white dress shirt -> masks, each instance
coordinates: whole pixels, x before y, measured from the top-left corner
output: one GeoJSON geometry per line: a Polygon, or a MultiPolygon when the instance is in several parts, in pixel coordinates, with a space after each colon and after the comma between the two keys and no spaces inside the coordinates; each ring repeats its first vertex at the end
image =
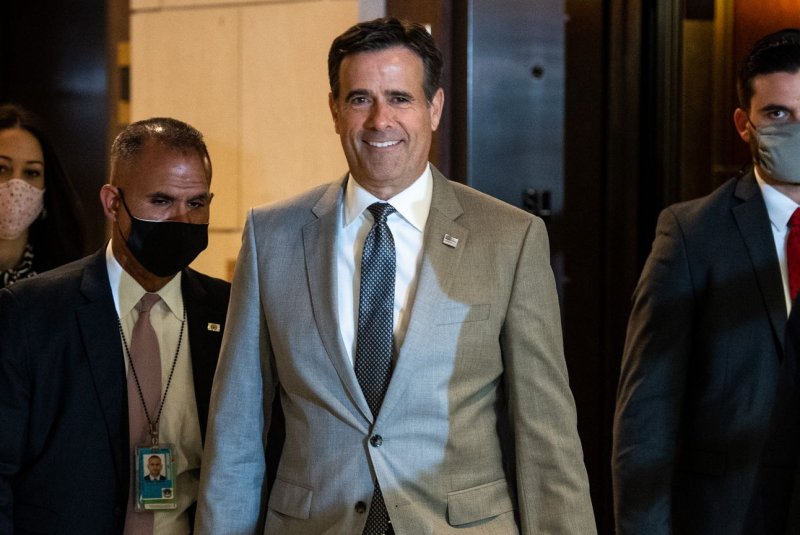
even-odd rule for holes
{"type": "MultiPolygon", "coordinates": [[[[386,219],[393,236],[396,253],[396,267],[394,313],[394,347],[399,348],[402,344],[416,287],[417,277],[421,261],[424,230],[430,209],[433,186],[431,168],[427,165],[422,175],[407,188],[387,201],[397,210],[386,219]]],[[[373,223],[373,218],[367,207],[376,202],[384,202],[370,194],[350,176],[345,189],[343,206],[338,219],[336,242],[336,252],[339,328],[350,361],[354,365],[360,279],[361,259],[364,241],[373,223]]]]}
{"type": "Polygon", "coordinates": [[[787,314],[791,311],[792,305],[789,286],[786,250],[786,243],[788,236],[788,222],[798,205],[787,196],[765,182],[759,174],[757,168],[754,168],[756,179],[762,193],[770,221],[776,250],[781,271],[787,314]]]}
{"type": "MultiPolygon", "coordinates": [[[[159,439],[161,443],[173,445],[176,457],[174,469],[177,509],[154,512],[154,535],[184,535],[190,533],[189,519],[186,511],[197,498],[202,443],[195,395],[188,330],[188,323],[184,328],[174,372],[163,407],[159,425],[159,439]]],[[[184,310],[180,272],[170,282],[157,292],[162,299],[151,308],[151,322],[157,337],[161,354],[162,392],[167,384],[178,344],[184,310]]],[[[132,329],[138,317],[137,304],[146,291],[122,267],[115,258],[109,241],[106,251],[107,270],[116,309],[128,345],[130,344],[132,329]]],[[[126,374],[130,365],[124,350],[126,374]]]]}

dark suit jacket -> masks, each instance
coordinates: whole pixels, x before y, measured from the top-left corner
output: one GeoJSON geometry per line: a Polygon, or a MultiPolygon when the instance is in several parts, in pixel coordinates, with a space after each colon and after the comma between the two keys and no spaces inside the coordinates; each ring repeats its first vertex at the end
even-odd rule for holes
{"type": "MultiPolygon", "coordinates": [[[[660,215],[654,244],[635,292],[622,365],[615,420],[612,464],[617,532],[621,534],[757,534],[755,517],[763,488],[760,480],[783,358],[783,334],[786,322],[786,310],[781,276],[766,207],[752,171],[729,181],[707,197],[666,208],[660,215]]],[[[786,521],[786,505],[776,505],[770,513],[777,522],[786,521]]]]}
{"type": "MultiPolygon", "coordinates": [[[[788,367],[793,373],[789,375],[794,381],[796,385],[800,384],[800,341],[800,298],[799,293],[793,304],[792,311],[787,321],[785,343],[785,351],[788,367]]],[[[789,507],[789,517],[784,535],[795,535],[800,533],[800,467],[795,473],[793,493],[789,507]]],[[[796,396],[792,400],[800,406],[800,396],[795,392],[796,396]]]]}
{"type": "MultiPolygon", "coordinates": [[[[118,322],[108,279],[104,248],[93,255],[0,291],[0,486],[0,533],[94,534],[103,535],[122,533],[129,485],[128,418],[125,370],[118,322]],[[84,474],[78,481],[74,474],[84,474]]],[[[182,288],[187,315],[198,415],[203,436],[208,414],[208,401],[222,334],[208,330],[208,322],[224,325],[230,285],[188,269],[183,271],[182,288]]]]}

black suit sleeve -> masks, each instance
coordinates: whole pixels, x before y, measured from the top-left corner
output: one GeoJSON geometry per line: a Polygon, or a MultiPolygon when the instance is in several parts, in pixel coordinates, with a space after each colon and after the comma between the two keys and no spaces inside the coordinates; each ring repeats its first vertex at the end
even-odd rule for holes
{"type": "Polygon", "coordinates": [[[0,533],[14,533],[13,511],[14,507],[13,481],[23,461],[29,418],[30,383],[25,360],[27,354],[25,329],[21,311],[12,293],[8,290],[1,290],[0,295],[0,423],[0,490],[0,533]]]}
{"type": "Polygon", "coordinates": [[[671,210],[667,208],[659,217],[654,244],[634,294],[622,364],[614,424],[612,466],[617,534],[631,534],[670,535],[670,526],[672,477],[676,460],[677,440],[691,348],[693,325],[693,284],[685,245],[679,221],[671,210]]]}

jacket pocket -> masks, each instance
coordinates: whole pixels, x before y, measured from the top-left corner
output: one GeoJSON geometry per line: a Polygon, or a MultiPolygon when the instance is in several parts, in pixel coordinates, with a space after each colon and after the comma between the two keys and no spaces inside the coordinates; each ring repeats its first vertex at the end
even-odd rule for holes
{"type": "Polygon", "coordinates": [[[509,493],[508,484],[504,478],[496,481],[480,485],[472,488],[448,493],[447,501],[448,521],[451,525],[456,526],[478,521],[512,511],[514,506],[509,493]]]}
{"type": "Polygon", "coordinates": [[[483,321],[489,318],[491,308],[490,304],[452,304],[443,308],[437,318],[436,325],[446,325],[466,323],[479,321],[483,321]]]}
{"type": "Polygon", "coordinates": [[[299,519],[309,519],[313,494],[312,490],[303,486],[280,479],[276,479],[270,494],[269,503],[269,507],[275,511],[299,519]]]}

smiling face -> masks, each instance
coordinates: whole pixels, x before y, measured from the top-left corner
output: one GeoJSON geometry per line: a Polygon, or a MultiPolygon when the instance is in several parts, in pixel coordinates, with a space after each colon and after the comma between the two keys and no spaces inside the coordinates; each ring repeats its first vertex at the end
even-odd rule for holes
{"type": "Polygon", "coordinates": [[[344,57],[340,67],[340,89],[338,99],[329,94],[329,103],[336,131],[340,137],[351,175],[363,187],[380,199],[389,199],[412,184],[423,172],[427,163],[433,132],[437,129],[441,115],[444,97],[442,89],[438,89],[431,103],[427,102],[423,88],[424,67],[421,58],[408,48],[399,46],[383,50],[357,53],[344,57]]]}

